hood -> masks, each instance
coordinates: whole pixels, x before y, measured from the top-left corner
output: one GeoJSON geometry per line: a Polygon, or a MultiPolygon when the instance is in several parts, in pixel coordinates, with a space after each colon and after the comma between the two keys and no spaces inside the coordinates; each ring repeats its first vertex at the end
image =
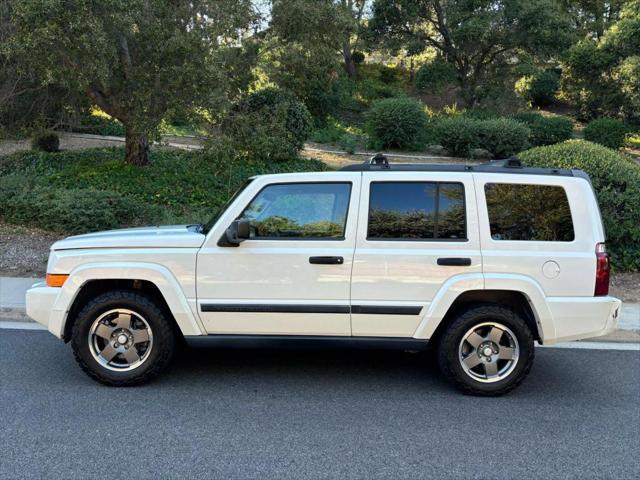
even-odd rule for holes
{"type": "Polygon", "coordinates": [[[176,225],[174,226],[164,226],[120,229],[86,234],[68,237],[53,244],[51,250],[103,248],[198,248],[204,243],[205,235],[199,232],[196,225],[176,225]]]}

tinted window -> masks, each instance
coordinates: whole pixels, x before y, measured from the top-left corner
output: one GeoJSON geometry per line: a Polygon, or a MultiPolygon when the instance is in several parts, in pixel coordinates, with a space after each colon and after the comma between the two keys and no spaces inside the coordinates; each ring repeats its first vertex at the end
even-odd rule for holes
{"type": "Polygon", "coordinates": [[[457,183],[413,182],[373,182],[370,187],[370,200],[367,239],[416,239],[420,240],[439,239],[466,239],[464,196],[464,187],[457,183]]]}
{"type": "Polygon", "coordinates": [[[240,218],[251,220],[251,238],[331,238],[339,239],[344,237],[346,220],[351,188],[351,183],[312,183],[307,184],[281,184],[267,186],[256,196],[242,214],[240,218]]]}
{"type": "Polygon", "coordinates": [[[574,233],[570,209],[565,190],[561,187],[555,186],[512,184],[486,184],[485,188],[491,235],[494,240],[564,241],[573,241],[574,233]]]}

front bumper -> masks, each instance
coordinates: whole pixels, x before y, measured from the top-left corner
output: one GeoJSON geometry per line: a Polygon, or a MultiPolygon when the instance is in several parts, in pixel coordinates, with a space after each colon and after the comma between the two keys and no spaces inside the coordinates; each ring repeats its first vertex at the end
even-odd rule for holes
{"type": "Polygon", "coordinates": [[[593,297],[565,298],[561,297],[547,298],[550,312],[554,321],[555,335],[553,339],[545,340],[546,344],[591,338],[606,335],[613,332],[617,327],[618,319],[622,309],[622,303],[619,299],[609,296],[593,297]]]}
{"type": "Polygon", "coordinates": [[[26,312],[28,316],[51,331],[55,335],[60,337],[60,332],[53,329],[51,320],[55,303],[62,288],[47,287],[45,283],[41,282],[33,285],[26,293],[26,312]]]}

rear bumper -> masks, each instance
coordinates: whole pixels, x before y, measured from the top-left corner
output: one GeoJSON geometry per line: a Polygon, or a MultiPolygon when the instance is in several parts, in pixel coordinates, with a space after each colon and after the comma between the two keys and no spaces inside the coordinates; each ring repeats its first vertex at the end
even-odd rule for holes
{"type": "Polygon", "coordinates": [[[555,334],[553,338],[545,338],[545,344],[551,344],[560,342],[584,339],[607,335],[616,329],[621,310],[622,303],[619,299],[608,296],[601,297],[580,297],[570,298],[552,297],[546,298],[555,328],[555,334]]]}
{"type": "Polygon", "coordinates": [[[48,287],[43,283],[34,284],[33,287],[26,292],[26,312],[28,316],[40,324],[44,326],[55,335],[60,337],[59,329],[53,328],[52,321],[53,308],[61,289],[59,288],[48,287]]]}

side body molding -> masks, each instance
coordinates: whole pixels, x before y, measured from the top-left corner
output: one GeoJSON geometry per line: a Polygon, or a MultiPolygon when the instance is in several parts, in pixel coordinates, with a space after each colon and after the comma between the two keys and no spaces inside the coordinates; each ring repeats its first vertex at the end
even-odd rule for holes
{"type": "Polygon", "coordinates": [[[425,339],[430,339],[450,308],[458,297],[465,292],[473,290],[500,290],[517,291],[523,293],[529,301],[535,317],[541,339],[555,339],[555,327],[549,310],[546,304],[544,293],[539,285],[532,279],[523,275],[509,274],[477,274],[463,274],[454,276],[447,280],[440,288],[429,306],[413,336],[414,338],[425,339]]]}
{"type": "Polygon", "coordinates": [[[184,335],[204,335],[205,331],[199,319],[192,312],[186,297],[179,283],[170,270],[159,264],[139,262],[130,263],[108,262],[110,263],[90,263],[81,265],[73,270],[61,290],[52,308],[49,324],[49,331],[60,338],[63,336],[65,325],[69,311],[77,295],[85,284],[94,280],[124,279],[149,281],[157,287],[163,296],[173,315],[178,326],[184,335]]]}

